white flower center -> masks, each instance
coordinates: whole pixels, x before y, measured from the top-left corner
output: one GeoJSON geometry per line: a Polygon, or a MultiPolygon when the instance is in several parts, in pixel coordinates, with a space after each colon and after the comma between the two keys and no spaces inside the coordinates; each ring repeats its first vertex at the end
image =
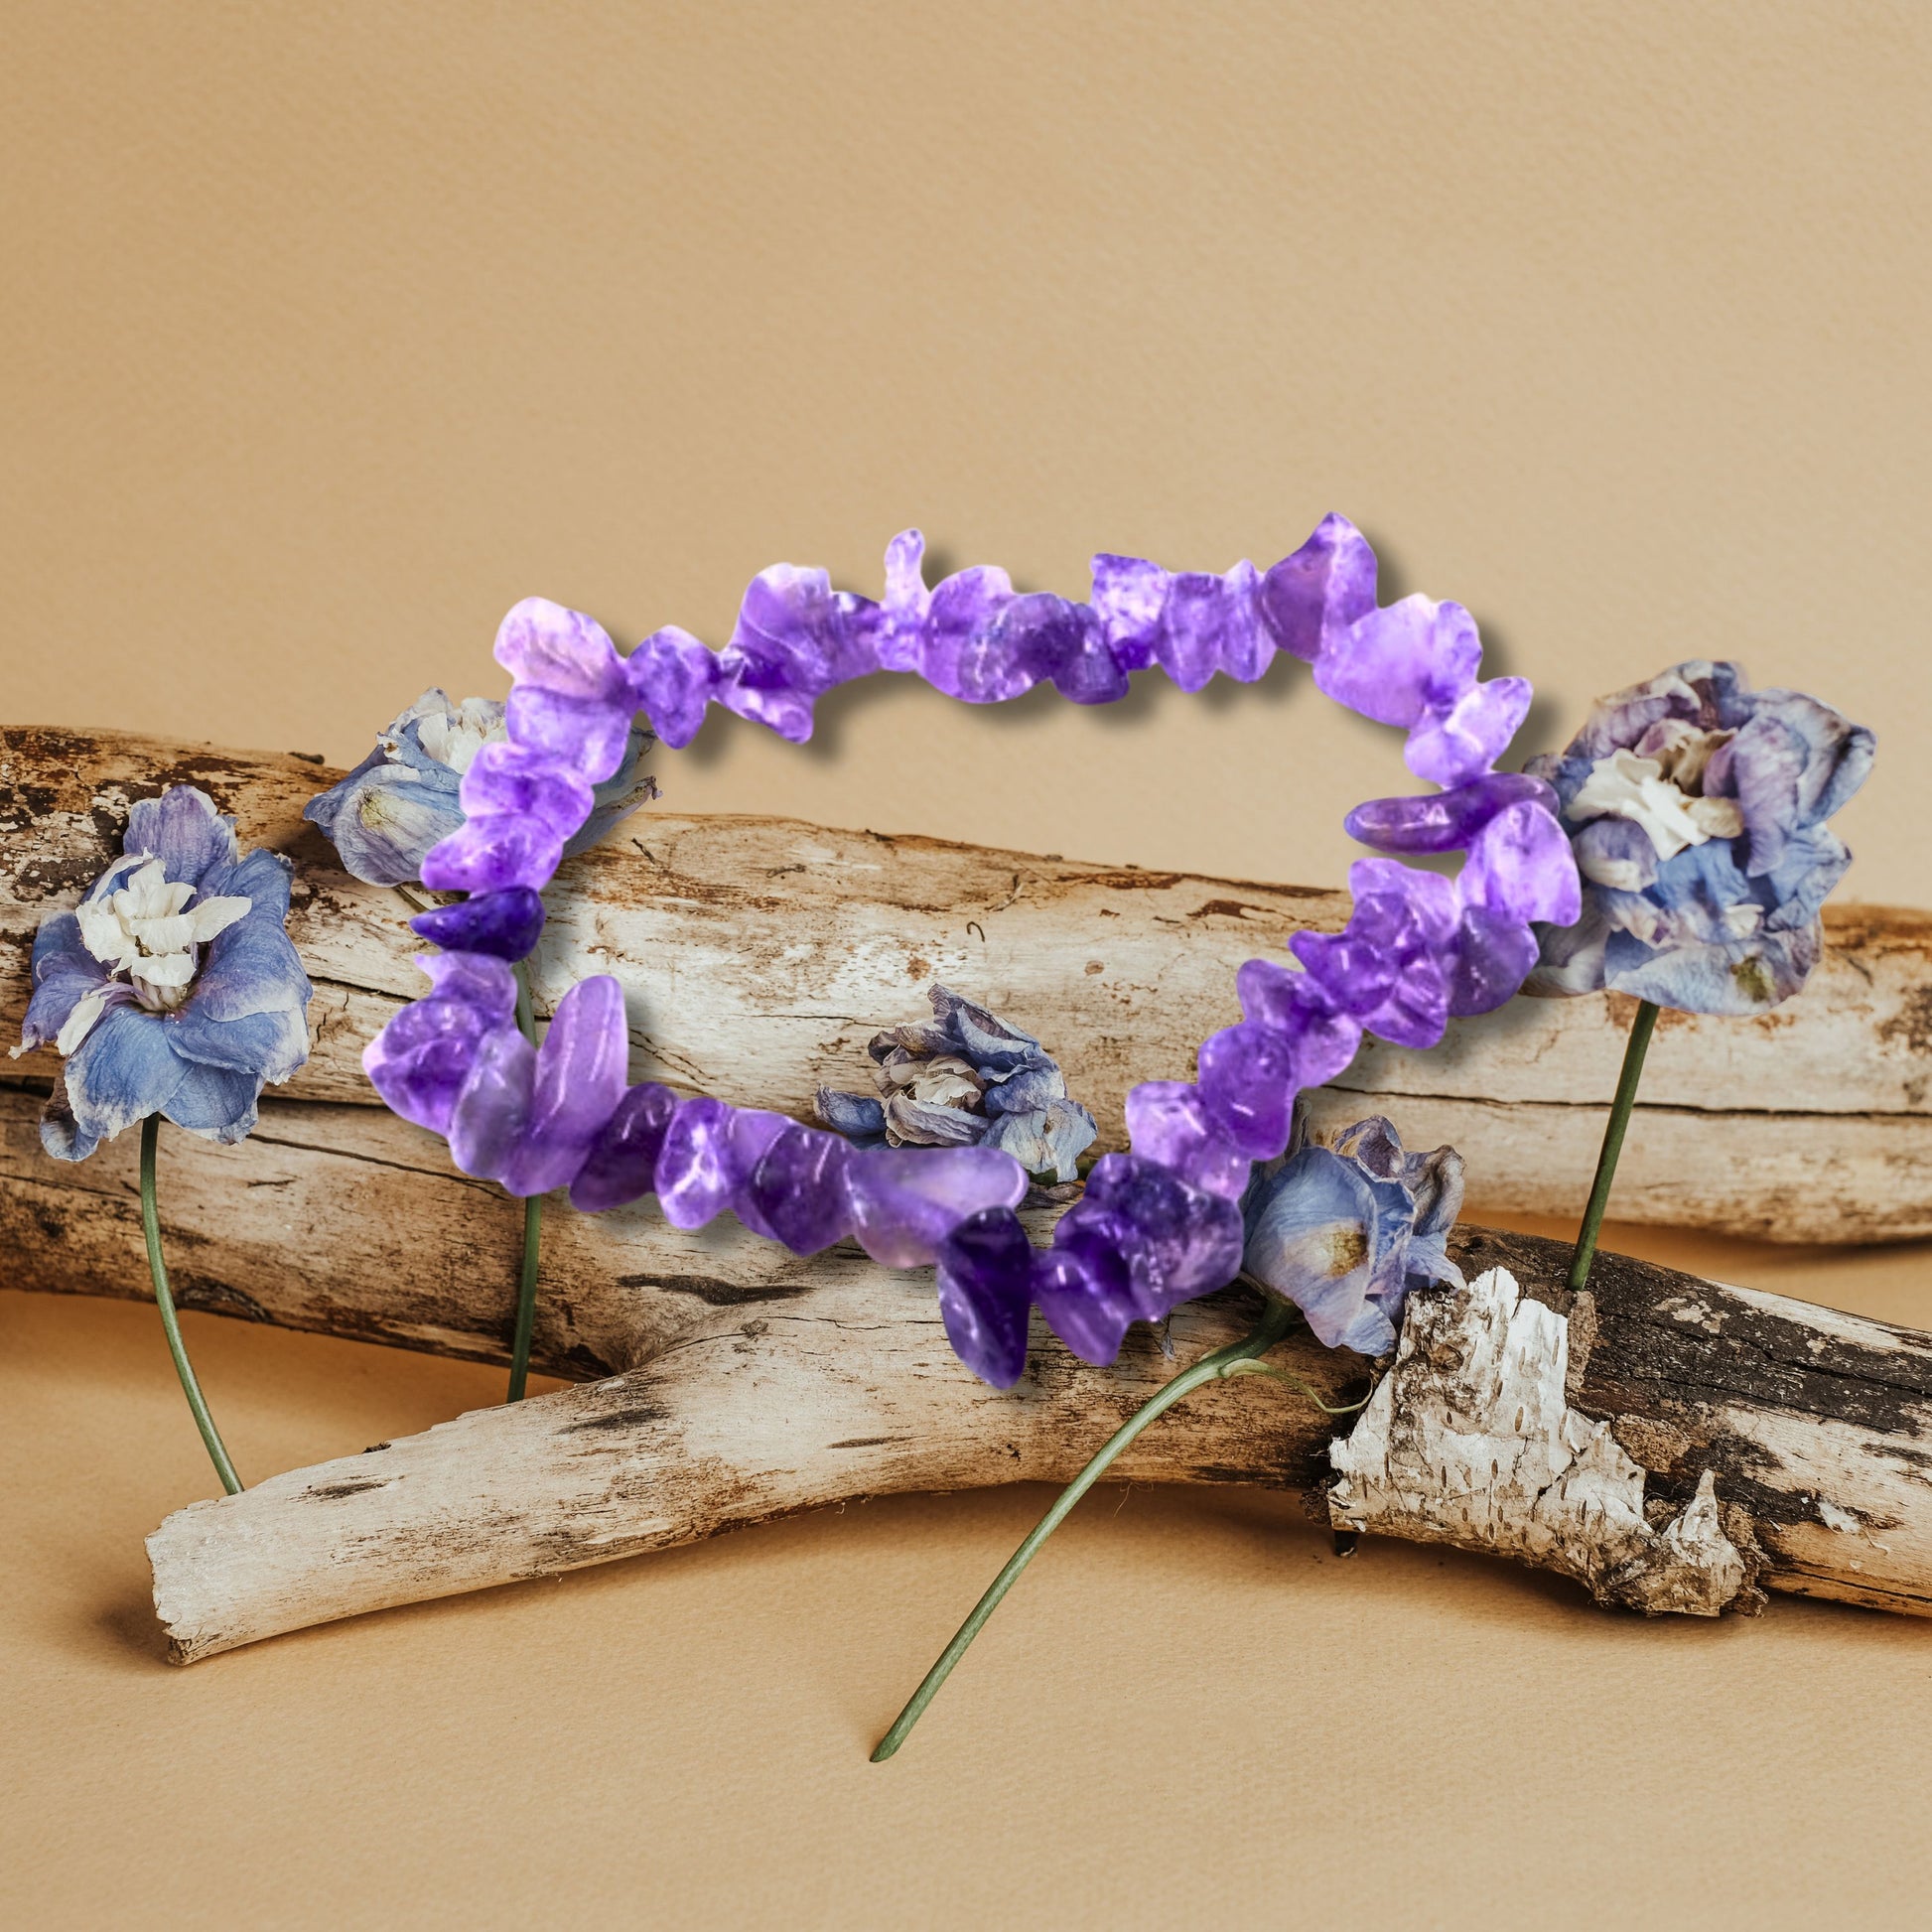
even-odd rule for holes
{"type": "Polygon", "coordinates": [[[431,712],[418,719],[418,740],[425,754],[460,773],[466,772],[483,744],[507,740],[507,725],[501,717],[492,718],[486,700],[467,699],[452,712],[431,712]]]}
{"type": "MultiPolygon", "coordinates": [[[[243,896],[214,897],[188,907],[195,891],[192,885],[167,880],[160,860],[148,859],[114,892],[82,903],[75,911],[84,945],[116,977],[124,975],[141,1005],[151,1012],[168,1012],[185,1004],[200,965],[200,948],[248,913],[252,902],[243,896]]],[[[106,1004],[106,989],[86,996],[75,1008],[55,1042],[63,1054],[69,1053],[98,1019],[106,1004]]]]}
{"type": "Polygon", "coordinates": [[[1702,731],[1678,721],[1668,721],[1648,731],[1639,743],[1643,750],[1621,749],[1594,762],[1586,780],[1569,803],[1568,816],[1579,821],[1613,815],[1628,819],[1644,828],[1661,862],[1715,838],[1737,838],[1744,830],[1740,806],[1734,798],[1702,796],[1702,779],[1711,758],[1733,734],[1702,731]]]}

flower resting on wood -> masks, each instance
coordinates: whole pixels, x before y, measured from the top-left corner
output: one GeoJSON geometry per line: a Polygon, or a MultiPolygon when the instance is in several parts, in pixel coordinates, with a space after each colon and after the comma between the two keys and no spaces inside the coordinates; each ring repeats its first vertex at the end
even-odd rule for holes
{"type": "MultiPolygon", "coordinates": [[[[349,875],[371,884],[394,885],[417,881],[429,849],[463,826],[466,814],[459,795],[463,779],[485,747],[498,747],[483,763],[494,767],[495,790],[528,804],[531,789],[508,743],[503,702],[473,697],[454,704],[440,688],[432,688],[395,718],[379,736],[374,750],[349,773],[308,803],[303,816],[320,826],[349,875]]],[[[563,849],[565,857],[589,848],[656,792],[653,779],[636,767],[655,741],[646,729],[631,729],[617,771],[592,791],[589,815],[563,849]]]]}
{"type": "Polygon", "coordinates": [[[1409,1290],[1442,1282],[1462,1286],[1460,1271],[1447,1258],[1447,1238],[1460,1211],[1464,1182],[1462,1157],[1449,1147],[1406,1155],[1396,1130],[1384,1117],[1371,1117],[1345,1129],[1326,1146],[1308,1144],[1257,1170],[1244,1201],[1244,1274],[1298,1306],[1318,1341],[1375,1357],[1392,1349],[1409,1290]]]}
{"type": "Polygon", "coordinates": [[[1684,1012],[1743,1016],[1767,1011],[1799,991],[1822,952],[1821,903],[1851,863],[1851,853],[1826,823],[1861,786],[1872,764],[1875,737],[1819,700],[1786,689],[1753,692],[1735,663],[1690,660],[1598,702],[1565,753],[1534,759],[1526,769],[1554,787],[1585,884],[1580,920],[1541,927],[1541,964],[1525,990],[1562,996],[1606,988],[1684,1012]]]}
{"type": "Polygon", "coordinates": [[[860,1146],[975,1146],[996,1147],[1012,1155],[1030,1173],[1063,1182],[1075,1178],[1077,1157],[1091,1145],[1098,1131],[1088,1109],[1068,1097],[1061,1070],[1036,1039],[937,983],[928,990],[935,1024],[888,1029],[874,1035],[867,1049],[876,1064],[877,1096],[820,1088],[814,1103],[819,1119],[860,1146]]]}
{"type": "Polygon", "coordinates": [[[308,1057],[306,1010],[312,990],[285,929],[290,890],[289,862],[267,850],[239,854],[233,823],[199,788],[178,786],[132,807],[120,857],[106,870],[74,911],[52,914],[38,928],[32,961],[33,992],[16,1054],[50,1043],[63,1055],[62,1076],[41,1120],[42,1144],[54,1158],[75,1162],[147,1115],[159,1114],[203,1138],[231,1144],[252,1130],[261,1086],[286,1080],[308,1057]]]}

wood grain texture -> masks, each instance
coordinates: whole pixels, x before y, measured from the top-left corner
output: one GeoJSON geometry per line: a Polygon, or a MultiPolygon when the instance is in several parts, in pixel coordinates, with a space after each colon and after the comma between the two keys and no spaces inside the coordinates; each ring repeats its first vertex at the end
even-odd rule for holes
{"type": "MultiPolygon", "coordinates": [[[[1347,915],[1345,894],[1119,868],[763,818],[685,818],[648,810],[561,873],[534,968],[540,1014],[582,975],[614,971],[626,985],[635,1074],[808,1117],[814,1087],[865,1083],[864,1043],[879,1026],[923,1016],[923,987],[940,978],[1042,1035],[1097,1117],[1101,1150],[1121,1145],[1124,1091],[1141,1078],[1186,1076],[1197,1041],[1238,1017],[1233,973],[1247,956],[1279,951],[1297,928],[1337,929],[1347,915]]],[[[1618,1183],[1618,1217],[1806,1241],[1904,1239],[1932,1233],[1932,915],[1852,906],[1832,911],[1826,961],[1801,997],[1755,1022],[1664,1016],[1618,1183]]],[[[372,1107],[358,1052],[385,1019],[422,990],[401,895],[348,880],[300,808],[334,773],[295,758],[199,750],[136,737],[14,728],[0,734],[0,1026],[18,1027],[34,927],[46,910],[70,903],[116,850],[128,802],[177,781],[199,783],[238,818],[244,838],[288,853],[297,869],[291,930],[315,984],[312,1060],[280,1094],[292,1101],[372,1107]]],[[[1471,1211],[1567,1215],[1586,1192],[1631,1003],[1602,997],[1516,1002],[1495,1015],[1452,1024],[1444,1045],[1424,1055],[1373,1041],[1317,1104],[1322,1119],[1387,1111],[1414,1144],[1456,1143],[1469,1159],[1471,1211]]],[[[34,1085],[43,1061],[0,1062],[0,1079],[34,1085]]],[[[37,1253],[26,1264],[36,1276],[58,1258],[37,1253]]]]}
{"type": "MultiPolygon", "coordinates": [[[[1003,1395],[974,1381],[951,1355],[926,1283],[836,1263],[820,1279],[747,1290],[722,1252],[708,1288],[667,1280],[637,1302],[666,1311],[650,1358],[621,1375],[447,1424],[177,1512],[150,1539],[157,1608],[182,1663],[318,1622],[618,1559],[857,1496],[1036,1480],[1061,1482],[1174,1368],[1141,1329],[1110,1371],[1078,1365],[1041,1332],[1020,1387],[1003,1395]]],[[[1932,1337],[1604,1255],[1587,1297],[1561,1288],[1568,1250],[1530,1237],[1464,1228],[1454,1244],[1466,1271],[1504,1268],[1568,1329],[1568,1400],[1582,1417],[1597,1420],[1639,1472],[1643,1510],[1659,1528],[1715,1514],[1731,1572],[1716,1607],[1756,1608],[1766,1587],[1924,1614],[1932,1603],[1932,1337]]],[[[1254,1483],[1318,1491],[1328,1480],[1328,1443],[1345,1430],[1283,1385],[1248,1379],[1203,1390],[1136,1443],[1118,1472],[1135,1481],[1254,1483]]],[[[1234,1289],[1176,1311],[1172,1338],[1181,1362],[1244,1331],[1253,1305],[1234,1289]]],[[[1369,1364],[1301,1335],[1275,1356],[1336,1402],[1365,1393],[1369,1364]]],[[[1693,1605],[1627,1593],[1606,1598],[1662,1611],[1693,1605]]]]}

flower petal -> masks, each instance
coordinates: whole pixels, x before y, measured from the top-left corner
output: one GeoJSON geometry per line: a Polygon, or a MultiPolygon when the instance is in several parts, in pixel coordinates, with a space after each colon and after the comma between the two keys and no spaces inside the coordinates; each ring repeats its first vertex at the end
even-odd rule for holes
{"type": "Polygon", "coordinates": [[[234,859],[237,849],[233,818],[218,813],[209,797],[192,785],[176,785],[158,798],[140,800],[132,806],[123,840],[123,854],[159,858],[168,880],[197,884],[212,866],[234,859]]]}
{"type": "Polygon", "coordinates": [[[127,1127],[153,1113],[164,1112],[187,1076],[187,1065],[173,1049],[169,1025],[162,1017],[125,1004],[112,1007],[64,1064],[69,1105],[78,1130],[95,1141],[111,1139],[127,1127]]]}

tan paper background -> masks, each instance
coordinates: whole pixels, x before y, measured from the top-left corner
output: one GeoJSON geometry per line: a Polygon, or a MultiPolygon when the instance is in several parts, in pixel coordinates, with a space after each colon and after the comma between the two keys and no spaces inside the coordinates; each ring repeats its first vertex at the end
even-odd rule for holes
{"type": "MultiPolygon", "coordinates": [[[[745,579],[781,556],[875,591],[885,539],[914,520],[948,562],[1004,562],[1024,585],[1079,593],[1093,549],[1140,549],[1179,568],[1274,560],[1336,507],[1378,541],[1388,590],[1457,597],[1478,614],[1495,664],[1538,679],[1537,744],[1566,735],[1589,695],[1699,652],[1815,689],[1881,731],[1879,772],[1841,823],[1860,855],[1852,896],[1926,904],[1932,746],[1925,635],[1932,26],[1916,6],[802,5],[13,5],[0,69],[2,708],[16,719],[126,727],[350,759],[425,684],[500,692],[487,645],[503,608],[533,591],[592,610],[625,642],[670,620],[721,642],[745,579]]],[[[1783,1600],[1761,1622],[1652,1628],[1587,1613],[1557,1584],[1388,1545],[1339,1565],[1285,1501],[1111,1492],[1058,1539],[891,1768],[863,1752],[1042,1499],[1029,1492],[859,1507],[570,1580],[311,1633],[178,1674],[158,1663],[138,1538],[208,1482],[147,1311],[0,1297],[0,1916],[20,1925],[1384,1925],[1913,1923],[1924,1912],[1932,1631],[1783,1600]]],[[[1398,739],[1335,713],[1287,662],[1257,690],[1146,688],[1109,715],[1034,700],[974,714],[900,680],[834,696],[806,753],[722,719],[658,775],[679,808],[762,810],[1251,877],[1339,882],[1345,804],[1402,783],[1398,739]]],[[[190,1336],[245,1471],[339,1453],[497,1396],[494,1374],[193,1316],[190,1336]]],[[[1717,1273],[1932,1324],[1926,1255],[1795,1256],[1649,1236],[1647,1247],[1717,1273]]]]}

